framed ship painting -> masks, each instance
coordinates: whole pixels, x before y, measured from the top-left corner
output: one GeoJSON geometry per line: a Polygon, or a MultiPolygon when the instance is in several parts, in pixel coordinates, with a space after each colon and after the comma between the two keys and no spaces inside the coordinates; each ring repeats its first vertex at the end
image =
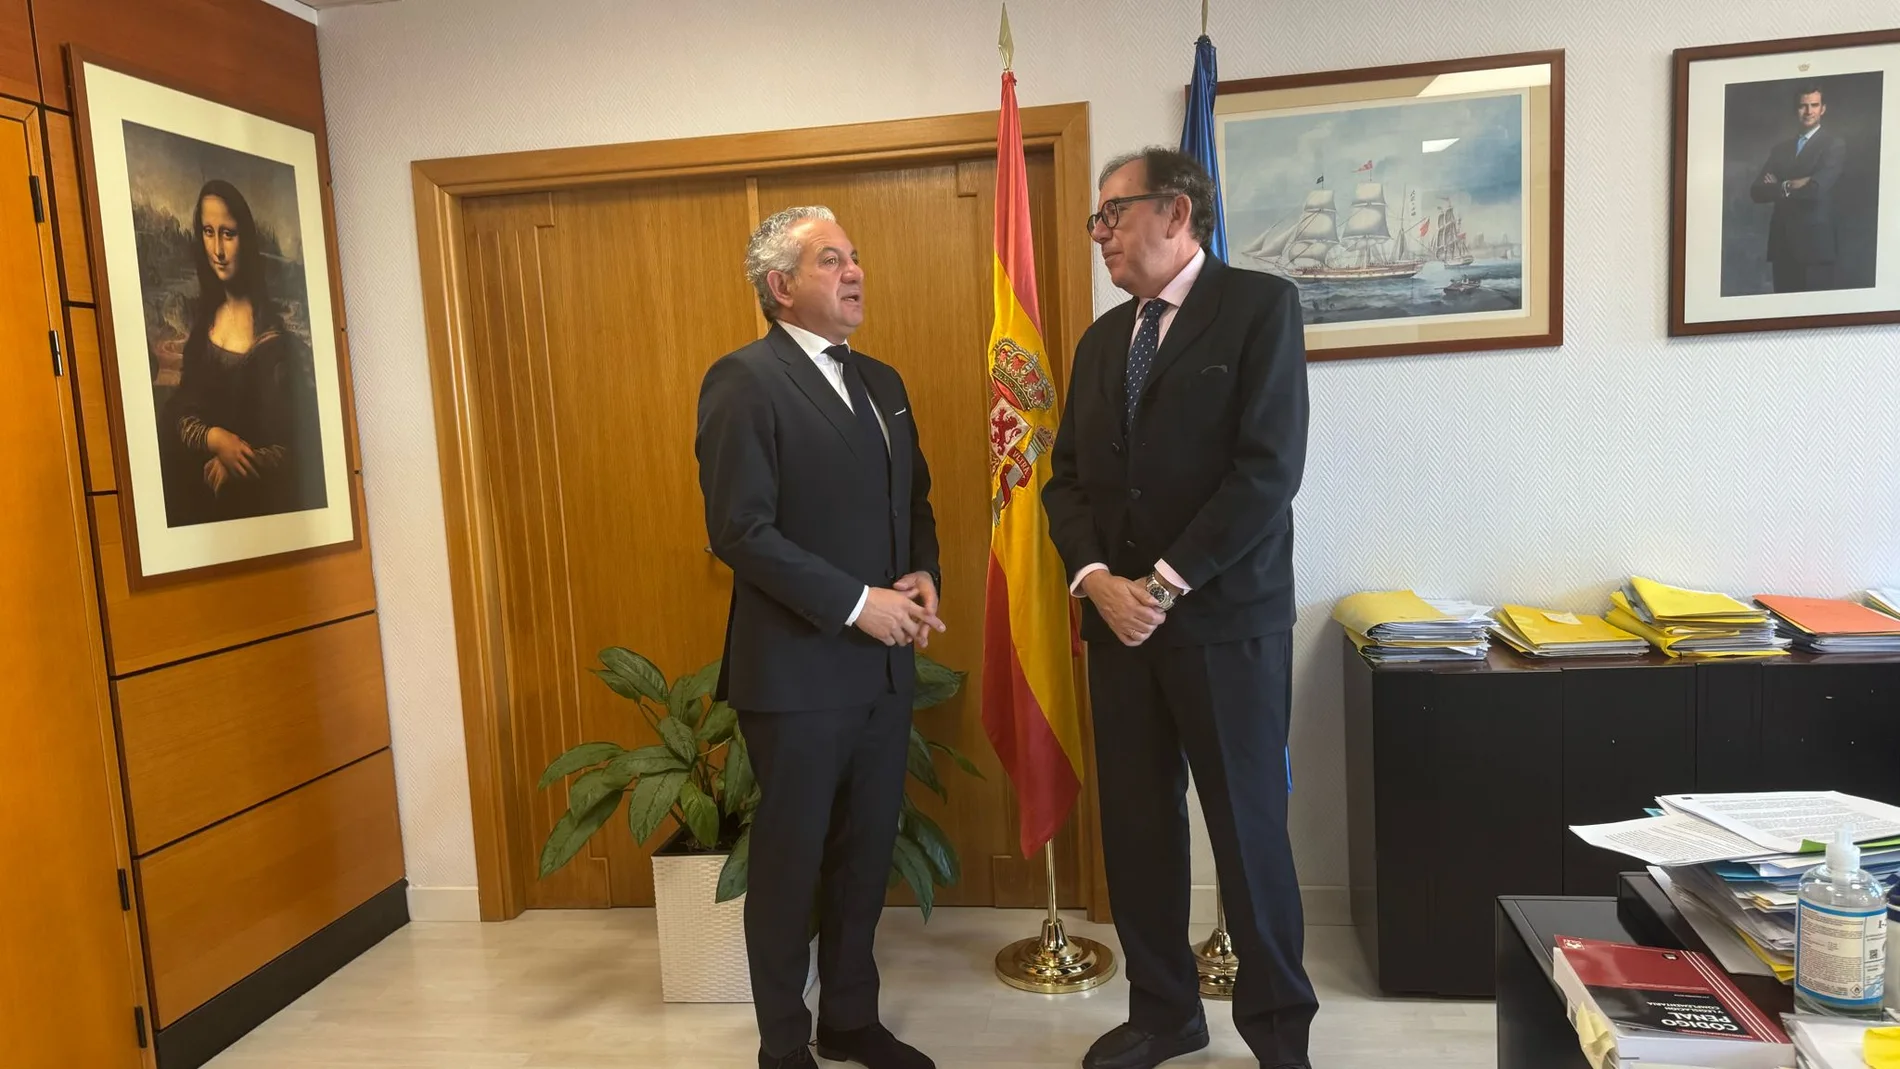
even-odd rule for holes
{"type": "Polygon", "coordinates": [[[1562,331],[1563,52],[1551,51],[1218,83],[1214,111],[1229,255],[1235,265],[1281,275],[1299,285],[1309,360],[1559,345],[1562,331]]]}
{"type": "Polygon", "coordinates": [[[1900,322],[1900,29],[1676,50],[1674,54],[1674,133],[1670,313],[1672,336],[1900,322]]]}
{"type": "Polygon", "coordinates": [[[77,129],[90,186],[88,204],[102,351],[129,572],[133,587],[358,545],[360,537],[351,490],[315,138],[310,130],[228,106],[133,73],[124,64],[71,50],[77,129]]]}

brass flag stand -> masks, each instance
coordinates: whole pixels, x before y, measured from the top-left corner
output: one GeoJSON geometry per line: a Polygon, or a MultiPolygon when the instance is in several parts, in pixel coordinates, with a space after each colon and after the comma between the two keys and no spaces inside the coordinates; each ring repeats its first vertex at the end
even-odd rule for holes
{"type": "Polygon", "coordinates": [[[1200,993],[1205,997],[1231,1001],[1238,967],[1238,960],[1225,927],[1224,908],[1216,886],[1216,917],[1215,928],[1207,940],[1195,949],[1195,954],[1200,993]]]}
{"type": "Polygon", "coordinates": [[[995,961],[996,974],[1003,982],[1021,990],[1046,994],[1060,994],[1084,991],[1101,985],[1113,976],[1116,968],[1113,951],[1094,940],[1066,935],[1058,910],[1053,842],[1045,844],[1045,863],[1048,892],[1048,916],[1043,920],[1041,935],[1012,942],[997,953],[995,961]]]}

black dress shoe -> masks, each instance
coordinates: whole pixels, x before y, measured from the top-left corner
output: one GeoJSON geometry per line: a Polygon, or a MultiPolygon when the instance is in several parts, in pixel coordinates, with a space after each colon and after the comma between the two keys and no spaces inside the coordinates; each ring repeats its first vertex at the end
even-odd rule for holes
{"type": "Polygon", "coordinates": [[[808,1047],[801,1046],[791,1053],[783,1056],[773,1056],[761,1049],[759,1053],[759,1069],[817,1069],[816,1064],[808,1047]]]}
{"type": "Polygon", "coordinates": [[[847,1031],[831,1029],[821,1022],[816,1027],[817,1053],[827,1060],[855,1062],[870,1069],[935,1069],[935,1063],[923,1053],[899,1040],[881,1024],[874,1024],[861,1028],[847,1031]]]}
{"type": "Polygon", "coordinates": [[[1178,1031],[1161,1034],[1147,1032],[1129,1023],[1122,1024],[1099,1038],[1081,1061],[1084,1069],[1150,1069],[1170,1059],[1208,1047],[1209,1036],[1204,1019],[1197,1019],[1178,1031]]]}

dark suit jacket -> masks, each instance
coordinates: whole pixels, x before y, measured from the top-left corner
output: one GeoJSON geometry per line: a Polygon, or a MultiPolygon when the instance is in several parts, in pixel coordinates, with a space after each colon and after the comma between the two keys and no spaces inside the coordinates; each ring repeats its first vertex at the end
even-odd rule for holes
{"type": "MultiPolygon", "coordinates": [[[[1291,502],[1301,482],[1307,441],[1308,399],[1302,316],[1296,286],[1275,276],[1226,266],[1210,255],[1154,358],[1131,436],[1123,434],[1125,369],[1138,302],[1131,299],[1101,316],[1082,336],[1076,353],[1044,498],[1054,542],[1070,575],[1098,560],[1120,577],[1145,577],[1157,559],[1164,559],[1191,587],[1149,642],[1164,645],[1212,644],[1288,629],[1294,621],[1291,502]]],[[[1119,641],[1085,599],[1083,633],[1091,642],[1119,641]]]]}
{"type": "Polygon", "coordinates": [[[1846,143],[1823,125],[1797,157],[1794,137],[1774,147],[1749,191],[1753,201],[1774,203],[1767,249],[1769,261],[1787,260],[1803,264],[1829,264],[1836,259],[1836,225],[1834,193],[1845,167],[1846,143]],[[1783,195],[1779,182],[1806,177],[1811,179],[1808,185],[1783,195]],[[1761,179],[1770,173],[1778,180],[1774,186],[1763,185],[1761,179]]]}
{"type": "Polygon", "coordinates": [[[853,442],[853,414],[809,356],[776,324],[765,337],[718,360],[702,380],[696,449],[711,549],[734,573],[723,664],[715,696],[742,710],[762,712],[837,708],[867,704],[891,687],[908,695],[915,681],[911,647],[887,647],[845,623],[866,586],[885,587],[912,570],[938,574],[938,543],[928,495],[930,482],[902,379],[894,368],[859,354],[866,389],[888,428],[891,464],[887,475],[884,456],[863,456],[853,442]]]}

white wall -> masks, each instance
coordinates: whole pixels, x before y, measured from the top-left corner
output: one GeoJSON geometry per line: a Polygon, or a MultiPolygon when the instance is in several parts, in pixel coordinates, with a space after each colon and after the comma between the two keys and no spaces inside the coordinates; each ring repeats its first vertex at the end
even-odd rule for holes
{"type": "MultiPolygon", "coordinates": [[[[1323,895],[1347,882],[1337,630],[1327,622],[1333,600],[1358,588],[1411,585],[1423,592],[1596,610],[1628,571],[1746,595],[1767,589],[1835,595],[1900,576],[1900,485],[1894,445],[1900,330],[1879,328],[1666,341],[1670,49],[1900,23],[1894,0],[1837,0],[1796,10],[1770,0],[1556,3],[1540,0],[1335,0],[1324,5],[1217,0],[1211,27],[1224,77],[1238,78],[1546,48],[1567,48],[1566,346],[1559,349],[1313,364],[1310,463],[1297,506],[1299,587],[1293,833],[1303,883],[1323,895]]],[[[993,109],[999,99],[993,0],[863,3],[749,0],[407,0],[326,11],[318,25],[409,880],[420,888],[474,887],[475,870],[408,164],[422,158],[834,124],[993,109]]],[[[1018,0],[1011,10],[1022,104],[1090,101],[1096,161],[1128,148],[1177,140],[1199,4],[1018,0]]],[[[1118,300],[1098,268],[1097,309],[1118,300]]]]}

